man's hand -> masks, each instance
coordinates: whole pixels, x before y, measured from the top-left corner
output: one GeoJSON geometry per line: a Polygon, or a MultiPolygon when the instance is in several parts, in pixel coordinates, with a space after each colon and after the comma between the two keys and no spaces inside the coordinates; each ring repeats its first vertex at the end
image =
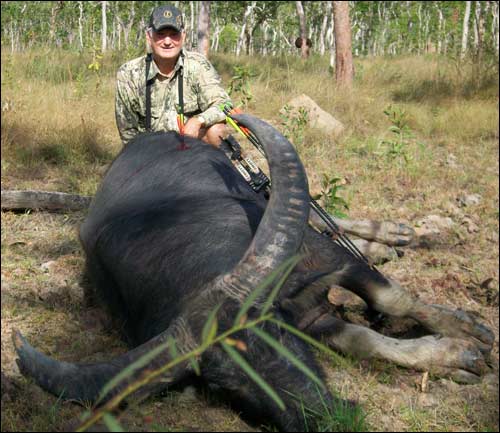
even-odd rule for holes
{"type": "Polygon", "coordinates": [[[190,136],[196,138],[200,138],[200,130],[203,126],[203,124],[197,116],[190,118],[186,124],[185,123],[184,131],[185,135],[190,136]]]}

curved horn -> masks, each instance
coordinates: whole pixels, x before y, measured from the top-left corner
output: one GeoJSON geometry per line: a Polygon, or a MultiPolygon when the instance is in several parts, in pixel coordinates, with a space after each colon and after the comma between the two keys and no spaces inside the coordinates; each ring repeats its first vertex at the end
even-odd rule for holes
{"type": "MultiPolygon", "coordinates": [[[[122,370],[152,350],[164,344],[165,348],[153,359],[141,366],[136,368],[132,374],[109,392],[98,404],[102,404],[118,393],[144,372],[153,370],[167,364],[172,359],[167,344],[170,335],[176,342],[176,348],[179,355],[186,353],[196,348],[196,344],[189,329],[183,319],[179,319],[166,330],[154,338],[132,350],[109,361],[98,363],[83,364],[62,362],[51,358],[34,349],[17,330],[13,330],[12,336],[15,348],[19,357],[16,361],[22,374],[31,377],[43,389],[57,396],[62,396],[66,400],[74,400],[82,402],[95,402],[103,388],[108,382],[122,370]]],[[[155,381],[141,388],[141,393],[148,394],[153,391],[157,391],[182,379],[190,371],[186,363],[181,363],[161,377],[161,383],[155,381]]]]}
{"type": "Polygon", "coordinates": [[[274,128],[266,123],[247,114],[234,116],[239,123],[251,130],[263,146],[268,162],[273,185],[270,199],[253,240],[243,258],[231,273],[218,279],[215,283],[215,289],[221,289],[230,296],[241,301],[245,299],[253,288],[257,286],[263,279],[267,275],[290,257],[297,253],[302,243],[304,232],[309,216],[309,195],[307,179],[303,166],[292,144],[274,128]]]}

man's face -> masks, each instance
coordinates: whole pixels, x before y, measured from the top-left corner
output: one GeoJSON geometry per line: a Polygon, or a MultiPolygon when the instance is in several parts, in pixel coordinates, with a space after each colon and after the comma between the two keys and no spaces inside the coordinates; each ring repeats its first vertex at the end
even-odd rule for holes
{"type": "Polygon", "coordinates": [[[148,30],[146,34],[154,55],[158,58],[168,60],[177,59],[185,40],[185,32],[179,32],[172,28],[166,28],[159,31],[148,30]]]}

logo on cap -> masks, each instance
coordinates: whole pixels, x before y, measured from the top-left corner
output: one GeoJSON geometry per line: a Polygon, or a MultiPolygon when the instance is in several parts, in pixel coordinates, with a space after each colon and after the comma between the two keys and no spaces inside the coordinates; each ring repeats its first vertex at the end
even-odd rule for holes
{"type": "Polygon", "coordinates": [[[163,14],[165,18],[171,18],[172,16],[172,12],[169,10],[168,10],[163,13],[165,14],[163,14]]]}

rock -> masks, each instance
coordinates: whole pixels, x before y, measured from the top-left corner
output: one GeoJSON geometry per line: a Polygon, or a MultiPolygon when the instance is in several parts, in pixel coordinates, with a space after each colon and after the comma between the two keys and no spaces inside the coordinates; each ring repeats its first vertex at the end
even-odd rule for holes
{"type": "Polygon", "coordinates": [[[443,378],[442,378],[437,381],[447,390],[447,392],[451,394],[458,393],[460,389],[460,385],[457,383],[449,379],[443,378]]]}
{"type": "Polygon", "coordinates": [[[436,215],[429,215],[415,222],[416,227],[415,231],[419,237],[439,234],[444,231],[450,230],[455,224],[453,220],[449,217],[443,217],[436,215]]]}
{"type": "Polygon", "coordinates": [[[447,155],[446,161],[446,165],[447,165],[451,168],[455,169],[459,167],[459,166],[457,163],[457,157],[451,153],[447,155]]]}
{"type": "Polygon", "coordinates": [[[429,408],[436,407],[439,403],[436,397],[431,394],[427,393],[420,393],[417,398],[417,403],[419,407],[425,408],[429,408]]]}
{"type": "Polygon", "coordinates": [[[482,196],[478,194],[465,194],[460,196],[456,199],[460,207],[467,207],[475,205],[478,205],[482,200],[482,196]]]}
{"type": "MultiPolygon", "coordinates": [[[[308,123],[311,127],[320,129],[327,134],[331,135],[335,138],[341,135],[345,129],[344,125],[330,114],[319,107],[311,98],[304,94],[303,94],[291,100],[286,104],[292,109],[290,114],[295,115],[301,106],[308,112],[308,123]]],[[[284,106],[280,111],[281,114],[285,114],[284,106]]]]}
{"type": "Polygon", "coordinates": [[[462,219],[465,215],[463,211],[458,206],[451,202],[449,202],[445,204],[444,209],[449,215],[458,219],[462,219]]]}
{"type": "Polygon", "coordinates": [[[488,387],[493,389],[498,390],[499,383],[499,379],[497,374],[493,373],[489,373],[484,376],[482,382],[488,387]]]}
{"type": "Polygon", "coordinates": [[[56,261],[51,261],[43,263],[40,267],[41,270],[46,273],[50,272],[52,268],[56,265],[56,261]]]}
{"type": "Polygon", "coordinates": [[[465,225],[467,229],[468,233],[470,233],[470,234],[479,232],[479,227],[472,219],[472,218],[465,216],[462,221],[462,225],[465,225]]]}

